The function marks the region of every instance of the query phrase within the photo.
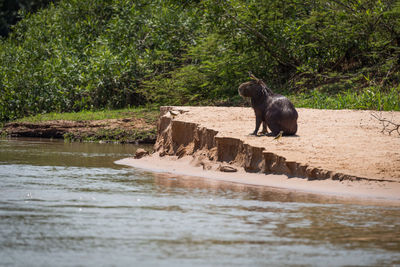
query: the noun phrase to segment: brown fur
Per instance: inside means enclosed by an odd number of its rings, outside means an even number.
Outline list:
[[[284,135],[294,135],[297,131],[297,122],[298,114],[293,104],[284,96],[278,94],[274,94],[265,84],[262,80],[258,79],[241,84],[238,89],[239,94],[243,97],[250,97],[252,106],[256,116],[256,126],[254,132],[251,134],[257,135],[261,122],[263,125],[262,133],[268,133],[267,126],[271,131],[273,135],[277,135],[282,130]]]

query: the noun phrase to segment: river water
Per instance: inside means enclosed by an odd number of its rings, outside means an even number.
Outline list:
[[[301,194],[268,188],[261,188],[220,182],[204,179],[152,173],[113,164],[115,160],[131,156],[137,147],[132,145],[73,143],[45,140],[4,140],[0,141],[0,266],[8,266],[241,266],[302,265],[328,266],[347,265],[366,265],[383,266],[400,264],[400,207],[395,205],[358,204],[333,198],[324,198],[313,195]]]

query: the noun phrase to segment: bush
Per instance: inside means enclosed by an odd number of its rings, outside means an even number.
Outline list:
[[[212,0],[194,1],[96,0],[61,0],[34,14],[21,13],[23,19],[14,27],[9,37],[0,40],[0,121],[6,121],[28,115],[44,113],[128,107],[149,103],[182,105],[191,104],[236,104],[240,101],[237,92],[238,85],[248,79],[247,72],[251,71],[258,77],[263,78],[273,90],[302,98],[299,102],[312,107],[398,109],[400,50],[400,1],[389,0],[381,1],[363,0],[357,1],[239,0],[226,1]]]

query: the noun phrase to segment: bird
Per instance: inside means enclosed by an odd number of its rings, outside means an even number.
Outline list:
[[[283,131],[280,131],[278,135],[273,138],[274,140],[279,141],[281,138],[283,134]]]
[[[179,112],[174,110],[170,110],[169,112],[171,115],[173,119],[178,115],[181,113]]]

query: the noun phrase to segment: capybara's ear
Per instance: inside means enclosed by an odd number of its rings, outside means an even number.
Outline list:
[[[260,78],[259,80],[258,78],[257,83],[263,87],[266,87],[266,85]]]
[[[250,78],[258,82],[259,79],[257,78],[249,71],[249,74]]]

